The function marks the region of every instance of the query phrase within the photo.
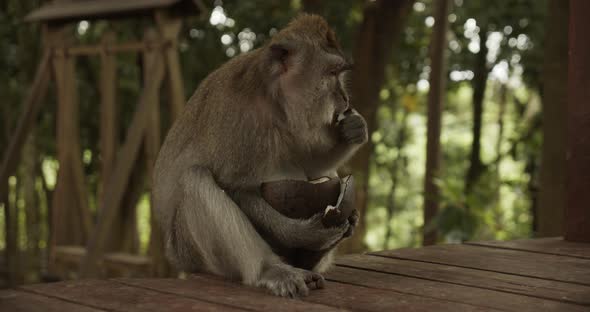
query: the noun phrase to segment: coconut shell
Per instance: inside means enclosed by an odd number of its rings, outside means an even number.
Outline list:
[[[351,175],[341,179],[337,178],[329,179],[323,182],[317,183],[313,183],[308,181],[290,180],[283,180],[264,183],[261,186],[261,192],[262,196],[273,208],[289,218],[300,219],[307,219],[319,213],[324,213],[324,217],[321,222],[327,227],[332,227],[342,224],[351,214],[354,209],[354,181]]]

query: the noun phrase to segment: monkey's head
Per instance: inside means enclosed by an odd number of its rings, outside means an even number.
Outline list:
[[[271,76],[274,94],[280,96],[288,120],[299,123],[303,121],[311,127],[333,124],[336,116],[349,108],[349,98],[346,88],[346,74],[352,68],[351,64],[344,56],[333,31],[321,16],[304,14],[296,18],[285,28],[276,34],[265,48],[271,61]]]

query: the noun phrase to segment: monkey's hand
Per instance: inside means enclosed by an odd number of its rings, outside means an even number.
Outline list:
[[[331,249],[344,238],[352,234],[352,225],[348,219],[339,226],[326,228],[322,223],[323,213],[319,213],[308,219],[300,220],[298,232],[298,247],[316,251]]]
[[[281,263],[275,263],[264,268],[259,280],[256,286],[266,288],[273,294],[278,296],[295,298],[298,297],[307,296],[310,289],[319,289],[324,288],[325,282],[324,277],[317,273],[297,268]]]
[[[366,143],[368,139],[368,131],[366,122],[363,117],[359,114],[354,109],[350,109],[344,113],[344,117],[338,122],[338,126],[341,137],[344,142],[350,145],[360,145]]]
[[[360,217],[360,215],[357,209],[354,209],[352,213],[348,218],[348,222],[350,223],[350,226],[348,230],[344,233],[343,237],[346,238],[352,236],[357,225]]]

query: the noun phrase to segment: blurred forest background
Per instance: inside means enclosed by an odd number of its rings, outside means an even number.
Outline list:
[[[187,100],[206,75],[231,58],[259,47],[292,18],[302,11],[323,14],[333,27],[345,51],[355,62],[351,87],[353,105],[369,120],[370,142],[346,167],[357,177],[365,222],[354,237],[343,246],[342,252],[418,246],[425,244],[471,240],[510,239],[561,234],[560,223],[563,176],[559,171],[563,161],[552,152],[565,150],[558,134],[563,130],[562,113],[556,105],[564,101],[567,73],[567,0],[502,0],[498,1],[450,0],[445,8],[443,0],[364,1],[360,0],[222,1],[206,2],[210,11],[200,17],[185,18],[178,45]],[[9,179],[8,201],[0,206],[0,250],[6,250],[6,225],[11,222],[20,259],[21,282],[37,281],[46,266],[52,195],[56,182],[56,108],[55,91],[50,91],[32,134],[27,139],[16,174]],[[4,152],[22,109],[21,105],[29,88],[42,53],[41,25],[23,22],[23,17],[43,3],[39,0],[4,0],[0,6],[0,93],[0,156]],[[79,57],[76,66],[80,113],[81,150],[90,210],[96,214],[101,165],[99,127],[100,103],[99,82],[100,63],[97,58]],[[117,91],[119,138],[122,143],[142,85],[141,59],[138,55],[124,54],[117,57],[118,86]],[[143,37],[143,29],[152,21],[137,19],[110,24],[104,21],[81,21],[71,28],[77,41],[83,43],[100,42],[102,35],[112,26],[117,32],[118,39]],[[149,193],[142,189],[134,206],[137,216],[136,224],[130,226],[136,233],[135,253],[146,254],[149,245],[150,225]],[[433,144],[440,140],[440,149],[427,149],[427,138]],[[441,160],[432,164],[427,175],[427,158]],[[431,208],[424,219],[425,198]],[[423,232],[438,233],[424,240]],[[6,219],[6,209],[12,209],[11,217]],[[436,120],[440,120],[440,131],[436,131]],[[168,101],[163,91],[162,104]],[[170,124],[163,122],[164,132]]]

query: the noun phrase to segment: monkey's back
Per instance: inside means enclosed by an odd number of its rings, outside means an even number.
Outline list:
[[[227,189],[252,185],[268,172],[276,155],[282,152],[283,146],[281,135],[274,125],[271,105],[265,98],[266,90],[261,89],[261,81],[265,77],[260,77],[259,71],[261,54],[256,50],[233,58],[204,79],[188,102],[181,115],[174,123],[163,142],[154,170],[154,191],[155,209],[161,220],[166,223],[170,221],[172,211],[178,202],[177,186],[182,174],[192,166],[198,165],[210,170],[220,187]]]

